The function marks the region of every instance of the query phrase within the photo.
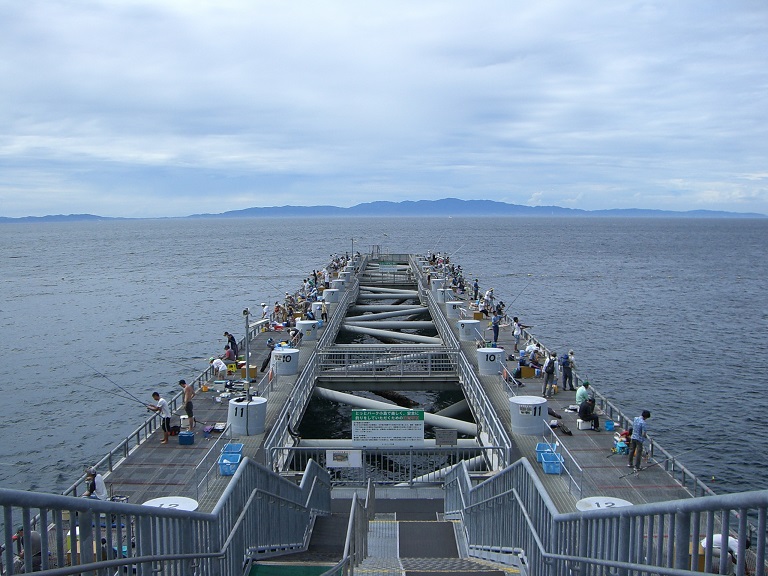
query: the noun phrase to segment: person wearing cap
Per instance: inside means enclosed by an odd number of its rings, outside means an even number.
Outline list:
[[[260,369],[261,373],[265,371],[270,362],[272,353],[274,349],[275,345],[274,339],[270,337],[267,341],[266,345],[269,350],[268,354],[262,363]]]
[[[212,367],[218,379],[223,380],[227,379],[227,366],[225,362],[219,358],[210,357],[209,363]]]
[[[86,482],[87,490],[84,492],[83,497],[94,499],[104,500],[108,500],[108,494],[103,477],[94,467],[88,467],[86,470]]]
[[[575,390],[573,383],[574,353],[572,349],[568,353],[563,355],[560,359],[560,365],[562,373],[562,386],[563,390]]]
[[[223,335],[227,338],[228,344],[234,355],[234,359],[236,360],[239,352],[237,340],[235,338],[231,333],[225,331]]]
[[[634,467],[635,472],[639,471],[641,458],[642,456],[644,443],[647,438],[647,426],[646,421],[651,417],[651,413],[647,410],[643,410],[640,416],[634,418],[632,427],[633,429],[629,445],[628,462],[627,467]]]
[[[264,302],[262,302],[261,305],[262,310],[262,314],[261,319],[265,319],[267,318],[269,313],[269,309],[268,305]]]
[[[544,375],[544,379],[542,391],[542,395],[546,398],[551,398],[554,394],[554,388],[557,382],[557,357],[555,352],[553,351],[546,358],[542,368]]]
[[[156,403],[155,405],[147,405],[147,408],[160,414],[161,418],[161,426],[164,436],[160,444],[166,444],[170,435],[171,427],[171,411],[166,400],[160,396],[159,392],[153,392],[152,397]]]
[[[585,401],[593,396],[593,392],[590,388],[590,385],[588,381],[584,381],[582,385],[578,388],[576,392],[576,396],[575,400],[577,404],[581,405]]]
[[[195,426],[195,421],[193,413],[193,405],[192,400],[195,396],[195,392],[192,386],[187,384],[185,380],[181,379],[178,383],[183,388],[184,402],[184,407],[189,423],[189,429],[192,430]]]
[[[33,571],[39,571],[42,567],[42,541],[41,534],[35,530],[30,530],[28,546],[25,543],[25,536],[23,526],[18,528],[14,538],[16,542],[17,554],[14,563],[13,569],[15,573],[20,573],[25,571],[25,556],[28,551],[31,556],[31,565]]]

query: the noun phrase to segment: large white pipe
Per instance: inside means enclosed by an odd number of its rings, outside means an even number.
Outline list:
[[[436,413],[437,415],[449,417],[453,417],[469,411],[469,407],[468,403],[466,399],[462,399],[462,400],[443,409]]]
[[[314,394],[325,399],[358,407],[377,410],[391,410],[398,407],[392,404],[360,397],[354,395],[319,387],[315,387]],[[472,436],[477,436],[477,426],[476,424],[437,415],[425,412],[424,416],[425,420],[425,424],[442,428],[455,429],[461,434]]]
[[[409,300],[407,299],[413,300],[419,296],[415,293],[410,294],[406,293],[390,293],[384,294],[362,293],[362,292],[358,294],[357,301],[366,300],[391,300],[396,299]]]
[[[442,340],[439,338],[423,336],[412,334],[399,332],[395,332],[387,330],[379,330],[346,324],[342,324],[340,329],[355,333],[367,335],[379,338],[400,340],[404,341],[428,344],[442,344]]]
[[[423,482],[435,482],[443,479],[446,474],[453,469],[455,465],[451,465],[439,469],[433,472],[412,479],[414,483]],[[464,461],[469,471],[481,470],[485,465],[485,460],[483,456],[477,456]],[[394,485],[396,487],[405,487],[411,485],[408,483],[399,483]],[[473,447],[477,447],[476,441]]]
[[[401,310],[374,313],[355,316],[347,316],[348,320],[363,321],[374,320],[399,317],[404,316],[414,316],[428,312],[428,309],[420,306]]]
[[[365,285],[361,285],[359,288],[361,292],[385,293],[402,294],[406,294],[416,296],[418,296],[418,290],[406,290],[398,288],[388,288],[375,286]]]
[[[395,304],[356,305],[350,306],[348,313],[380,312],[399,311],[412,311],[412,313],[427,311],[428,309],[423,306],[416,307],[412,304],[397,305]]]
[[[344,320],[344,325],[361,326],[383,329],[424,329],[435,328],[435,324],[430,321],[376,321],[358,320],[357,317],[352,317]]]

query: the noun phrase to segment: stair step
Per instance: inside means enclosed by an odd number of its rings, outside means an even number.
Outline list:
[[[410,522],[398,522],[399,534],[399,555],[401,559],[410,558],[459,558],[453,523],[432,521],[430,522],[412,521]]]

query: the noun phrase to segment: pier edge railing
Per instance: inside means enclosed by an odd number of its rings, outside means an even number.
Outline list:
[[[762,576],[766,574],[768,490],[741,493],[573,513],[559,513],[527,459],[523,458],[492,478],[474,486],[465,465],[461,463],[447,474],[445,484],[445,517],[458,521],[469,546],[471,556],[507,563],[512,555],[529,568],[528,573],[544,573],[553,575],[584,574],[600,574],[607,569],[616,574],[661,574],[673,576],[702,572]],[[725,543],[730,552],[720,554],[718,543]]]
[[[247,557],[264,558],[289,552],[307,550],[314,516],[330,514],[331,489],[329,473],[314,462],[309,462],[299,485],[277,475],[246,457],[211,513],[194,512],[7,489],[0,489],[0,504],[3,508],[3,550],[0,556],[0,573],[16,574],[13,541],[14,528],[13,519],[20,516],[24,534],[31,535],[35,530],[42,536],[40,555],[26,554],[21,568],[23,572],[42,571],[53,576],[61,576],[86,572],[103,573],[123,570],[142,576],[149,576],[160,570],[171,575],[197,573],[225,576],[240,574]]]

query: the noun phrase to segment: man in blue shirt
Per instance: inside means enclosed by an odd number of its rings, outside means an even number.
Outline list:
[[[639,471],[644,442],[647,437],[647,427],[646,420],[650,418],[651,414],[648,410],[644,410],[640,416],[633,419],[633,430],[629,446],[628,467],[633,467],[633,458],[634,460],[634,472]]]

